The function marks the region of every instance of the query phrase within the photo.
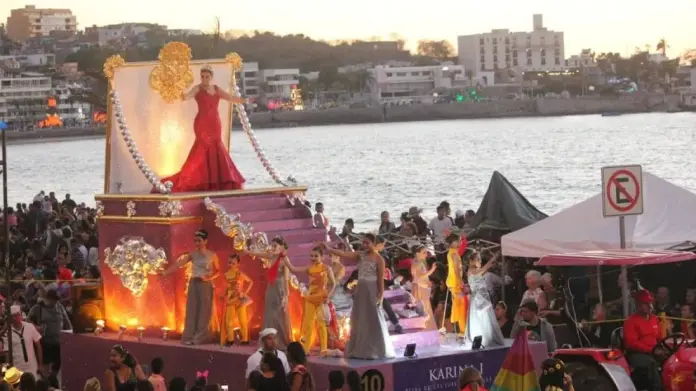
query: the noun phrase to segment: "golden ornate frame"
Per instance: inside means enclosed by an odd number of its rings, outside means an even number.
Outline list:
[[[113,79],[118,69],[128,67],[157,67],[163,65],[166,67],[162,60],[167,61],[166,57],[175,49],[180,54],[186,51],[191,52],[187,44],[179,42],[169,42],[160,52],[159,61],[137,62],[127,62],[119,55],[113,55],[106,60],[103,67],[103,72],[107,79],[107,108],[106,131],[105,154],[104,191],[105,195],[109,193],[111,168],[111,143],[113,120],[113,109],[110,97],[112,90]],[[223,64],[229,64],[231,73],[230,82],[228,87],[230,95],[233,95],[236,84],[236,72],[243,72],[243,62],[241,58],[238,54],[233,52],[228,54],[224,59],[202,60],[189,60],[184,61],[186,65]],[[229,104],[228,125],[224,128],[223,140],[228,153],[230,149],[230,142],[234,113],[234,105],[231,101]],[[184,74],[184,85],[188,80],[188,74]],[[165,100],[170,99],[169,95],[164,95]],[[181,66],[181,58],[178,58],[178,65]]]
[[[119,201],[123,202],[132,201],[147,201],[151,202],[174,201],[182,201],[203,199],[208,197],[212,199],[221,198],[229,198],[253,195],[305,193],[308,189],[307,186],[299,186],[263,188],[256,188],[240,190],[229,190],[209,192],[184,193],[162,194],[99,194],[94,196],[96,201]]]

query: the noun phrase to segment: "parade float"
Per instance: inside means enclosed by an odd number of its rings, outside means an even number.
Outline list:
[[[277,187],[203,192],[172,193],[172,183],[163,179],[179,170],[194,140],[191,128],[196,112],[195,104],[180,101],[179,97],[197,83],[202,67],[214,71],[216,85],[228,87],[232,96],[241,97],[234,74],[242,70],[242,59],[234,52],[219,60],[193,61],[189,46],[174,41],[163,47],[156,62],[129,63],[119,56],[111,56],[104,65],[104,72],[109,82],[106,122],[104,193],[96,195],[102,284],[89,295],[74,295],[83,333],[66,334],[62,337],[63,389],[79,389],[89,377],[105,372],[109,350],[115,344],[122,344],[144,365],[157,356],[165,359],[165,377],[182,376],[192,383],[197,371],[209,373],[209,382],[234,385],[243,384],[247,357],[256,351],[258,345],[225,347],[218,343],[184,346],[177,340],[184,326],[186,292],[190,271],[186,269],[166,276],[161,274],[168,266],[194,249],[194,233],[203,228],[209,233],[208,247],[218,255],[224,273],[228,254],[242,250],[263,251],[273,237],[282,236],[289,245],[288,255],[296,266],[308,265],[310,252],[317,242],[328,240],[326,229],[314,227],[311,210],[306,206],[304,197],[307,187],[298,185],[292,176],[281,177],[266,156],[255,135],[242,103],[220,102],[218,109],[222,119],[223,139],[228,153],[233,116],[237,115],[251,146]],[[372,361],[313,356],[309,363],[319,390],[327,387],[328,372],[332,370],[356,370],[361,373],[366,391],[438,388],[456,390],[459,371],[466,366],[476,366],[489,378],[494,378],[509,348],[472,351],[457,345],[446,347],[438,330],[424,330],[423,318],[402,319],[406,333],[391,336],[395,348],[402,353],[411,344],[409,357]],[[261,328],[268,264],[243,254],[240,268],[254,281],[248,313],[251,338],[255,341]],[[293,339],[299,339],[303,294],[306,288],[302,279],[291,274],[289,309]],[[215,288],[211,335],[220,329],[220,313],[226,285],[222,276],[213,283]],[[405,304],[409,297],[402,289],[385,292],[396,308]],[[348,340],[350,319],[342,317],[339,339]],[[542,359],[546,351],[542,344],[532,344],[536,356]],[[87,299],[92,300],[91,311],[79,311]]]

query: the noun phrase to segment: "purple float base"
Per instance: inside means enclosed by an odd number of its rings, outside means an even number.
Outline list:
[[[238,390],[237,385],[243,385],[247,359],[256,350],[255,346],[224,348],[217,345],[185,346],[176,341],[148,338],[138,341],[132,336],[119,340],[116,334],[106,333],[97,336],[90,334],[62,334],[62,378],[64,391],[81,391],[86,380],[94,376],[103,381],[108,364],[109,350],[116,344],[121,344],[133,354],[142,365],[148,365],[154,357],[160,357],[165,361],[164,376],[168,380],[176,376],[184,377],[190,386],[195,379],[197,371],[209,371],[209,382],[230,385],[229,390]],[[339,358],[326,358],[310,357],[309,368],[314,376],[318,390],[328,389],[328,372],[335,370],[347,371],[356,370],[363,378],[363,388],[372,391],[457,391],[459,373],[466,367],[473,366],[481,371],[486,382],[489,387],[502,364],[512,341],[508,340],[505,347],[476,351],[472,351],[463,345],[451,345],[417,347],[417,358],[404,358],[402,349],[397,350],[397,358],[385,360],[362,360]],[[537,372],[543,360],[548,357],[545,344],[529,342]]]

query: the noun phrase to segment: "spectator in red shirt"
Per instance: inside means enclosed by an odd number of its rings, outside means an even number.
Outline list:
[[[634,378],[639,377],[647,383],[640,388],[650,391],[662,391],[661,378],[658,369],[658,365],[651,353],[658,342],[659,338],[659,332],[658,319],[652,312],[652,305],[654,301],[653,295],[648,290],[640,290],[635,293],[634,297],[636,304],[636,312],[624,321],[624,344],[626,351],[626,357],[630,364],[634,369]]]

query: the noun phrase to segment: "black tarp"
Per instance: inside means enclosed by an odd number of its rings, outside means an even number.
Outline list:
[[[549,217],[532,205],[501,173],[494,171],[487,190],[472,222],[473,232],[468,235],[471,239],[481,239],[499,242],[502,235],[521,229],[543,219]]]

